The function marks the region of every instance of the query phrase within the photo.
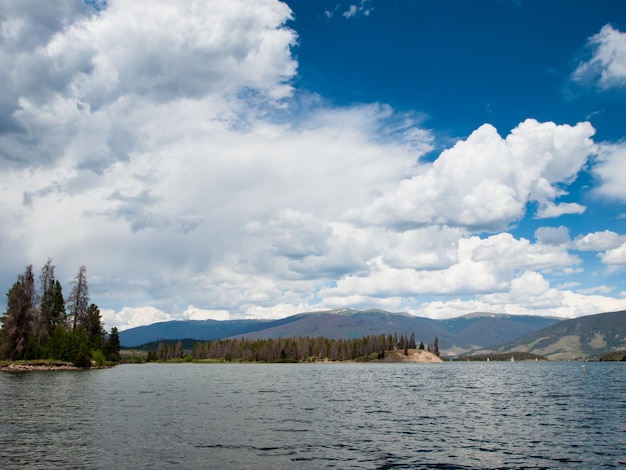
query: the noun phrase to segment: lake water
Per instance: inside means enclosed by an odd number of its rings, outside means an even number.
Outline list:
[[[173,364],[122,365],[112,369],[81,372],[25,372],[0,374],[0,468],[209,468],[260,469],[316,468],[516,469],[559,468],[588,469],[626,467],[626,363],[489,363],[401,364]]]

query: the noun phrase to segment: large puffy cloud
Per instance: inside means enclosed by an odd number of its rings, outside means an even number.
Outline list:
[[[36,99],[42,95],[49,96],[52,91],[65,91],[72,70],[63,63],[52,66],[46,59],[46,47],[55,36],[75,22],[89,16],[89,8],[80,2],[69,0],[61,0],[53,4],[49,3],[44,4],[31,0],[3,3],[0,10],[0,61],[3,65],[0,69],[0,82],[3,91],[0,97],[0,134],[26,131],[14,114],[20,107],[20,99],[26,96]],[[46,80],[40,81],[43,76]]]
[[[0,80],[7,86],[3,105],[7,131],[0,142],[4,160],[33,164],[47,163],[75,151],[89,168],[104,159],[109,164],[128,155],[142,137],[140,132],[128,133],[143,115],[168,111],[155,105],[173,100],[214,98],[204,103],[204,119],[227,119],[239,111],[236,96],[246,90],[260,102],[274,103],[292,93],[289,82],[297,69],[290,50],[295,44],[295,33],[283,25],[292,15],[286,4],[270,0],[256,2],[254,9],[243,1],[173,4],[169,2],[109,2],[107,8],[97,14],[78,2],[68,2],[54,6],[54,13],[66,20],[61,22],[37,2],[19,2],[19,7],[4,3],[0,15],[3,37],[0,55],[4,59]],[[34,32],[34,38],[24,42],[22,38]]]
[[[290,94],[290,87],[279,82],[294,75],[295,67],[289,48],[294,42],[294,32],[280,26],[292,15],[286,5],[270,0],[257,2],[254,9],[246,7],[245,2],[200,2],[177,4],[169,2],[112,2],[108,8],[93,20],[64,35],[62,41],[77,39],[97,50],[92,59],[95,69],[94,77],[80,84],[85,88],[79,90],[92,106],[98,106],[125,94],[147,95],[158,101],[184,97],[201,97],[213,92],[251,87],[278,99]],[[52,44],[63,51],[69,48],[67,44]]]
[[[252,151],[257,130],[250,131],[248,141],[232,129],[247,128],[249,120],[273,107],[282,107],[280,100],[291,93],[289,82],[297,66],[289,50],[295,43],[295,33],[284,26],[292,14],[285,4],[273,1],[257,2],[252,9],[247,2],[230,1],[172,6],[170,2],[108,2],[108,8],[96,13],[80,2],[56,2],[53,8],[26,1],[0,5],[0,47],[4,126],[0,132],[0,156],[2,160],[0,215],[3,228],[0,238],[6,272],[18,272],[25,262],[37,263],[51,255],[59,265],[59,276],[65,281],[72,279],[74,268],[84,263],[101,278],[91,286],[95,294],[106,302],[152,303],[163,294],[169,306],[188,305],[174,293],[184,275],[191,281],[212,262],[228,232],[235,232],[250,213],[239,211],[235,225],[225,215],[234,191],[244,199],[257,200],[253,189],[273,183],[263,180],[266,157]],[[186,237],[209,219],[211,228]],[[10,276],[3,272],[3,285],[9,285]],[[243,94],[253,98],[253,105],[239,97]],[[246,194],[239,187],[252,187]],[[204,243],[215,247],[204,251]]]
[[[472,229],[485,228],[495,230],[504,228],[524,217],[528,201],[538,202],[541,217],[582,211],[582,206],[554,206],[555,199],[565,194],[560,185],[570,184],[595,148],[591,138],[595,131],[589,123],[580,123],[574,126],[543,123],[528,119],[515,128],[505,139],[501,138],[494,127],[487,124],[474,131],[468,138],[442,153],[433,163],[419,167],[416,175],[401,182],[399,188],[382,196],[364,210],[350,213],[351,217],[368,223],[404,226],[434,224],[462,226]]]
[[[607,24],[596,34],[589,39],[588,44],[592,51],[592,55],[590,59],[581,63],[574,72],[573,77],[577,81],[585,83],[597,81],[598,85],[602,88],[608,88],[626,85],[626,34]]]
[[[348,119],[342,128],[340,118],[331,128],[315,125],[296,130],[269,124],[235,131],[222,123],[197,119],[205,100],[180,107],[172,103],[158,105],[165,110],[138,124],[147,140],[146,148],[97,172],[77,167],[72,154],[61,159],[52,168],[18,169],[0,176],[5,192],[0,217],[5,228],[1,237],[23,258],[12,260],[13,272],[19,271],[25,253],[34,264],[49,256],[70,269],[83,264],[103,278],[92,289],[101,301],[136,305],[157,303],[166,311],[180,311],[190,304],[244,312],[256,306],[267,308],[277,302],[300,302],[325,281],[362,268],[374,249],[347,225],[335,221],[346,210],[391,187],[409,172],[419,155],[412,135],[408,144],[371,142],[370,132],[384,125],[389,116],[388,109],[372,106],[337,111]],[[333,116],[328,110],[321,110],[326,118]],[[316,277],[318,282],[301,280]]]

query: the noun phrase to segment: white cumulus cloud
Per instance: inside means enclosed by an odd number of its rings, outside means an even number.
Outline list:
[[[558,217],[562,215],[571,214],[580,214],[585,213],[586,207],[580,204],[576,203],[560,203],[556,204],[551,202],[547,202],[539,206],[536,214],[536,218],[542,219],[547,218],[554,218]]]
[[[581,62],[573,74],[574,80],[585,83],[593,81],[597,82],[598,86],[604,89],[623,86],[626,84],[626,33],[620,31],[616,29],[611,25],[607,24],[596,34],[589,39],[588,44],[592,51],[592,55],[589,60]]]
[[[621,235],[615,232],[607,230],[599,232],[593,232],[576,238],[573,244],[575,249],[582,251],[603,251],[619,247],[623,243],[626,238],[626,235]]]
[[[559,245],[567,243],[570,241],[569,233],[569,229],[563,225],[558,227],[542,227],[538,228],[535,232],[535,237],[537,241],[543,244],[550,245]]]
[[[601,255],[602,262],[608,265],[626,265],[626,243],[623,243],[621,246],[608,250]]]
[[[592,169],[594,175],[598,177],[600,184],[596,191],[603,196],[623,202],[626,201],[626,145],[622,142],[614,144],[603,144],[599,146],[598,154],[594,165]]]
[[[468,300],[460,299],[426,302],[418,308],[411,310],[411,314],[437,319],[452,318],[470,312],[503,313],[513,315],[536,315],[551,316],[561,318],[572,318],[604,312],[616,311],[626,309],[626,297],[619,298],[591,293],[583,293],[564,288],[559,289],[551,287],[547,281],[539,274],[535,272],[524,272],[512,282],[511,289],[504,293],[480,295]],[[603,293],[607,293],[606,289],[599,289]]]
[[[434,224],[462,226],[471,229],[487,228],[493,230],[504,228],[525,216],[527,202],[534,201],[541,207],[555,209],[544,209],[543,216],[582,212],[582,207],[577,205],[554,206],[555,199],[564,194],[561,185],[571,183],[594,149],[591,138],[595,131],[589,123],[580,123],[574,126],[543,123],[528,119],[515,128],[504,140],[492,125],[483,125],[467,138],[444,152],[431,164],[421,165],[414,176],[401,182],[398,188],[381,196],[363,211],[351,212],[349,216],[367,223],[396,225],[400,226]]]

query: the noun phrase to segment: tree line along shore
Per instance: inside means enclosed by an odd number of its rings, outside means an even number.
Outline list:
[[[422,356],[439,358],[438,340],[436,337],[433,345],[416,344],[414,332],[410,335],[386,334],[372,335],[351,339],[340,339],[321,337],[264,338],[260,339],[237,338],[195,342],[190,350],[185,350],[182,341],[159,341],[156,350],[149,351],[142,358],[147,361],[228,362],[305,362],[328,361],[336,362],[349,361],[380,361],[415,362],[404,359],[420,352],[429,353]]]

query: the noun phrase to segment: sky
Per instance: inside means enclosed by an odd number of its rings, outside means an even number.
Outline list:
[[[177,2],[166,0],[25,0],[0,4],[0,291],[7,292],[29,263],[37,273],[50,257],[67,296],[80,265],[86,266],[91,301],[99,306],[105,326],[123,329],[168,320],[278,318],[309,311],[376,308],[437,319],[451,318],[473,312],[543,315],[567,318],[626,309],[626,3],[616,0],[480,0],[316,0],[225,0]]]

